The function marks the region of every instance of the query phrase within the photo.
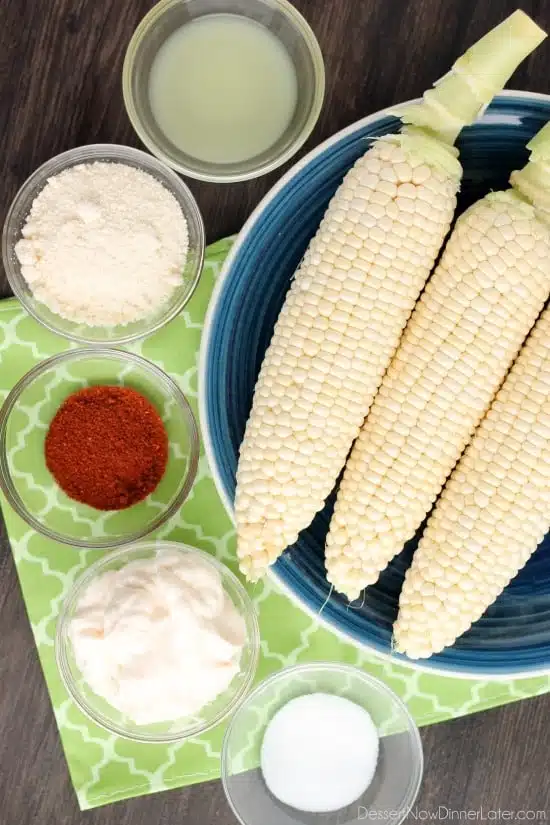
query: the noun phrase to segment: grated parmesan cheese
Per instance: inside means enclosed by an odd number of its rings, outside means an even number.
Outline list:
[[[188,247],[187,222],[175,197],[155,178],[139,169],[120,163],[95,162],[76,165],[50,178],[34,201],[22,231],[22,239],[14,246],[22,273],[34,296],[54,312],[67,319],[93,326],[108,326],[133,322],[154,314],[169,298],[181,283]]]

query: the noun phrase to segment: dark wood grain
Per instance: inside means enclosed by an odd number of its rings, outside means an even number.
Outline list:
[[[0,221],[18,187],[38,165],[56,153],[77,145],[100,141],[138,145],[123,107],[120,78],[125,47],[138,21],[151,6],[150,0],[0,0]],[[0,543],[0,825],[171,825],[184,821],[192,825],[227,825],[234,822],[218,782],[144,798],[81,815],[70,784],[5,535]],[[327,94],[322,116],[304,151],[357,118],[380,108],[417,95],[448,67],[450,60],[515,7],[518,0],[296,0],[319,37],[327,68]],[[427,769],[417,811],[445,818],[445,811],[493,809],[542,811],[550,820],[550,791],[547,775],[550,696],[422,730]],[[189,181],[203,212],[210,240],[235,231],[280,174],[280,170],[260,180],[226,187]],[[509,85],[540,92],[549,92],[550,45],[545,45],[525,62]],[[521,7],[549,29],[550,0],[523,0]],[[10,294],[4,276],[0,272],[0,295]]]

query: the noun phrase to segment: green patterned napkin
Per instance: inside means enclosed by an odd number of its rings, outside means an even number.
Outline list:
[[[218,777],[223,725],[202,737],[183,743],[166,746],[135,744],[110,735],[86,720],[67,696],[56,669],[53,642],[59,606],[74,580],[98,555],[98,551],[76,551],[43,538],[25,525],[3,501],[2,505],[22,589],[38,651],[51,697],[71,776],[82,810],[123,799],[212,779]],[[381,678],[404,699],[419,725],[426,725],[550,691],[550,676],[507,682],[469,681],[431,675],[366,654],[345,643],[293,605],[267,580],[253,586],[251,590],[260,619],[262,638],[262,655],[258,675],[259,680],[286,665],[324,659],[354,663]],[[199,287],[185,310],[163,330],[129,348],[158,364],[177,381],[196,410],[197,390],[197,361],[202,324],[211,291],[231,242],[227,239],[210,246]],[[156,535],[182,541],[214,553],[219,559],[233,566],[234,536],[232,526],[217,495],[205,458],[202,454],[194,489],[179,514]],[[15,382],[40,360],[71,346],[64,340],[46,331],[24,312],[15,300],[0,301],[0,400],[4,399]]]

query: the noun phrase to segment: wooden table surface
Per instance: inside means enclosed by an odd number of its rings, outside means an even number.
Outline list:
[[[0,221],[18,187],[37,166],[60,151],[92,142],[114,142],[139,145],[125,113],[121,92],[121,71],[125,47],[139,20],[152,6],[151,0],[0,0]],[[234,822],[218,782],[117,804],[85,814],[78,811],[20,593],[6,535],[0,537],[0,825],[174,825],[185,820],[188,825],[225,825]],[[327,69],[327,92],[322,116],[305,150],[367,113],[420,94],[465,48],[514,9],[518,0],[295,0],[319,38]],[[470,818],[486,817],[489,810],[502,809],[505,819],[543,820],[550,817],[550,785],[547,778],[550,695],[422,730],[427,765],[416,818],[451,819],[451,811],[470,811]],[[280,170],[254,182],[224,186],[188,182],[204,215],[209,241],[235,231],[280,174]],[[550,93],[550,41],[524,63],[510,83],[511,87]],[[550,29],[550,0],[522,0],[521,7]],[[10,292],[0,270],[0,297]]]

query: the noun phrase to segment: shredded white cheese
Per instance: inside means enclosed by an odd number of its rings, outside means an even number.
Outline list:
[[[133,322],[154,314],[167,300],[181,281],[188,249],[187,222],[175,197],[154,177],[134,167],[119,163],[93,162],[71,167],[50,178],[34,201],[15,249],[23,276],[36,299],[64,318],[91,326],[108,326]]]

